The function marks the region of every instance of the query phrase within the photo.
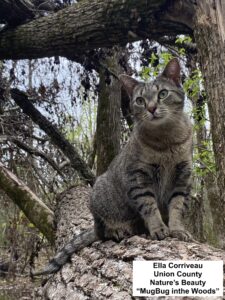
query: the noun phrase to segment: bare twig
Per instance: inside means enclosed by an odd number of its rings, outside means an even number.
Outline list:
[[[70,159],[71,165],[79,174],[82,179],[91,185],[95,184],[94,183],[95,177],[91,170],[80,156],[77,150],[72,146],[70,142],[64,138],[64,137],[56,127],[44,116],[37,110],[28,98],[28,96],[23,92],[17,89],[11,89],[11,95],[14,100],[21,108],[26,115],[27,115],[48,135],[53,143]]]
[[[38,156],[40,157],[49,163],[62,177],[64,177],[63,173],[62,173],[60,168],[59,167],[53,159],[43,152],[39,150],[35,149],[32,147],[19,140],[18,138],[14,137],[5,136],[7,141],[10,141],[17,145],[20,148],[28,153],[32,155]],[[1,141],[1,137],[0,135],[0,139]]]

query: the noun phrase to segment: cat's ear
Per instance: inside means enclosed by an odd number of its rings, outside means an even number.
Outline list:
[[[130,97],[132,97],[133,91],[135,87],[139,84],[139,82],[133,78],[127,75],[123,74],[121,74],[120,76],[119,74],[119,79],[125,89]]]
[[[162,74],[160,75],[162,76],[172,80],[177,86],[180,86],[181,80],[181,68],[179,62],[177,58],[174,58],[170,60],[166,66]]]

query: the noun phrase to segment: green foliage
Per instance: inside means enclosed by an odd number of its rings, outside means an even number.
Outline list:
[[[198,152],[197,149],[195,149],[193,157],[194,167],[194,173],[196,176],[201,178],[207,175],[209,172],[215,174],[216,171],[215,166],[215,161],[214,154],[212,148],[212,144],[211,140],[204,140],[206,141],[202,141],[201,145],[198,145]]]
[[[170,60],[173,57],[171,53],[167,51],[162,51],[159,56],[154,53],[154,52],[152,53],[150,58],[149,59],[149,66],[143,68],[141,71],[140,75],[143,80],[147,80],[150,78],[156,77],[162,71],[165,66]]]
[[[93,100],[87,100],[82,102],[81,110],[79,115],[76,120],[76,126],[73,126],[72,130],[71,127],[67,127],[66,132],[66,136],[68,140],[72,143],[76,145],[76,147],[80,152],[80,154],[85,161],[88,162],[90,156],[93,150],[94,135],[95,133],[96,126],[97,106]]]
[[[205,93],[203,90],[203,80],[201,72],[199,69],[195,69],[190,76],[185,79],[183,86],[184,90],[187,94],[189,98],[195,98],[199,96],[199,94],[205,95]]]
[[[176,39],[175,43],[177,44],[190,43],[192,42],[192,38],[189,36],[185,35],[181,35]]]
[[[184,45],[186,43],[191,43],[192,41],[191,37],[189,36],[182,36],[184,35],[180,36],[176,39],[175,44],[177,44],[178,48],[178,50],[177,50],[180,56],[184,57],[186,56],[186,52],[185,48],[182,47],[182,45]]]

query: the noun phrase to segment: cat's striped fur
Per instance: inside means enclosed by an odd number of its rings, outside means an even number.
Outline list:
[[[141,83],[126,75],[121,75],[120,80],[131,98],[131,108],[135,123],[130,140],[118,156],[113,160],[106,173],[98,177],[93,189],[90,202],[90,209],[93,215],[95,223],[94,229],[74,237],[55,257],[41,274],[55,273],[61,267],[73,253],[97,240],[113,239],[118,240],[136,234],[149,233],[152,239],[163,239],[168,236],[177,237],[183,240],[188,240],[190,236],[183,226],[182,222],[184,209],[187,203],[191,186],[192,148],[192,126],[190,121],[183,111],[184,101],[184,94],[179,82],[180,68],[178,61],[174,59],[169,62],[164,71],[157,79],[150,83]]]

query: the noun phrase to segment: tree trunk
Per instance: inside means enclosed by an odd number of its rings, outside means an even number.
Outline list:
[[[219,194],[215,186],[215,175],[204,161],[206,160],[206,153],[211,153],[211,147],[207,135],[210,136],[211,129],[206,127],[206,106],[205,108],[206,99],[203,92],[194,95],[192,94],[188,96],[192,102],[193,107],[194,129],[194,141],[195,147],[194,152],[197,157],[197,162],[200,167],[200,169],[195,168],[193,176],[193,192],[197,194],[196,199],[191,202],[190,216],[189,220],[189,226],[193,227],[194,236],[201,242],[207,242],[212,245],[216,246],[221,245],[217,237],[217,228],[214,227],[214,221],[217,217],[211,207],[211,202],[212,204],[215,197],[219,198]],[[192,76],[198,67],[197,60],[197,55],[189,52],[187,58],[187,63],[190,75]],[[193,217],[195,221],[193,224]],[[201,88],[199,85],[199,91]]]
[[[100,78],[98,103],[97,120],[97,175],[100,175],[106,171],[110,163],[113,159],[118,153],[120,149],[121,127],[121,117],[120,113],[121,103],[121,97],[120,84],[117,79],[112,76],[107,69],[112,70],[117,74],[121,74],[122,70],[119,64],[119,59],[121,55],[121,49],[114,49],[110,51],[105,50],[105,58],[102,62],[106,67],[100,66],[100,73],[99,71]]]
[[[58,55],[82,61],[82,56],[84,52],[103,47],[111,47],[116,44],[123,45],[127,43],[145,38],[155,38],[164,35],[173,36],[177,34],[191,33],[193,12],[189,9],[190,7],[188,2],[181,0],[174,1],[160,0],[138,0],[123,1],[117,0],[93,0],[95,1],[84,0],[58,12],[35,20],[14,29],[7,30],[0,34],[0,59],[26,59],[48,57]]]
[[[34,193],[20,180],[12,173],[8,170],[0,163],[0,187],[15,203],[24,213],[29,220],[31,222],[38,228],[49,241],[53,244],[55,238],[53,222],[53,213]]]
[[[91,247],[87,247],[72,256],[71,263],[67,263],[58,273],[51,277],[43,287],[39,289],[35,299],[61,300],[62,299],[72,300],[76,299],[83,300],[103,300],[107,299],[116,300],[123,300],[140,299],[132,297],[132,261],[138,257],[147,260],[199,260],[199,256],[203,260],[225,260],[225,252],[211,247],[205,244],[180,242],[175,239],[168,238],[163,241],[152,241],[144,236],[135,236],[117,243],[112,241],[100,242],[95,242]],[[90,188],[78,186],[66,191],[58,197],[57,214],[57,222],[58,226],[57,237],[57,250],[70,239],[73,234],[88,228],[94,224],[88,208]],[[165,300],[175,300],[183,299],[183,297],[164,297]],[[185,299],[206,299],[203,297],[185,297]],[[159,299],[152,296],[151,300]]]
[[[208,104],[211,126],[214,152],[215,156],[217,172],[217,181],[220,197],[211,199],[211,205],[214,217],[214,224],[217,235],[220,242],[220,246],[225,247],[224,234],[225,194],[225,122],[224,124],[225,116],[225,25],[224,21],[225,11],[225,3],[222,1],[215,1],[214,4],[209,0],[205,0],[203,1],[199,1],[196,9],[195,26],[194,33],[197,44],[199,50],[200,66],[204,78],[207,95]],[[215,189],[217,188],[215,184]]]

